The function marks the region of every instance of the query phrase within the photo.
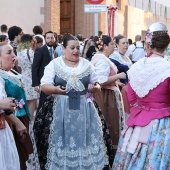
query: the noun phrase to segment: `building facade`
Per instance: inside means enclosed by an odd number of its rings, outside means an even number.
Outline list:
[[[51,30],[56,32],[59,34],[63,34],[67,32],[74,34],[74,35],[80,33],[85,37],[89,38],[92,35],[94,35],[94,13],[84,13],[84,5],[88,4],[87,0],[33,0],[26,1],[20,0],[7,0],[3,1],[1,0],[1,11],[0,20],[0,24],[7,24],[9,27],[15,25],[19,26],[27,33],[32,33],[32,28],[36,25],[40,25],[44,28],[44,32]],[[129,0],[104,0],[101,4],[105,4],[109,7],[113,7],[118,10],[116,10],[113,17],[109,20],[108,17],[108,11],[102,13],[98,13],[98,21],[99,19],[98,28],[104,34],[108,34],[109,26],[110,24],[112,27],[111,31],[114,31],[113,36],[117,34],[122,34],[134,40],[135,34],[140,34],[144,37],[147,30],[148,26],[154,22],[160,21],[164,23],[170,28],[170,19],[164,16],[159,15],[150,11],[152,10],[146,10],[148,5],[147,3],[143,3],[146,7],[144,9],[140,9],[135,6],[129,6]]]

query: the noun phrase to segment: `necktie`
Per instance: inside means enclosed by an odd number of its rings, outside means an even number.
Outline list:
[[[52,60],[53,58],[53,52],[51,47],[49,50],[49,51],[51,58]]]

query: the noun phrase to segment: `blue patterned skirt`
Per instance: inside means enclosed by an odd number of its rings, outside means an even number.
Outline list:
[[[151,128],[147,144],[139,143],[137,148],[134,154],[128,153],[126,149],[125,152],[121,151],[123,140],[122,136],[121,136],[119,141],[119,145],[114,162],[112,166],[113,170],[170,170],[170,117],[164,117],[166,118],[152,120],[151,124]]]

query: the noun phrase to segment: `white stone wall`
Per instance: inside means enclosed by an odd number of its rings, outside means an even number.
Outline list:
[[[33,34],[32,29],[35,25],[39,25],[42,23],[44,23],[44,16],[45,15],[41,14],[41,6],[43,9],[44,5],[44,0],[1,0],[0,3],[1,8],[0,13],[0,25],[5,24],[9,27],[16,25],[22,28],[25,33],[28,33]]]
[[[164,18],[158,15],[152,14],[154,13],[147,12],[143,10],[130,6],[127,6],[126,8],[128,15],[125,16],[125,20],[127,20],[127,24],[126,22],[125,27],[127,27],[126,33],[125,35],[129,38],[131,38],[134,42],[135,35],[138,34],[142,35],[143,39],[144,39],[145,34],[150,25],[155,22],[161,22],[165,24],[169,30],[170,32],[170,19]],[[135,13],[135,18],[134,16]]]

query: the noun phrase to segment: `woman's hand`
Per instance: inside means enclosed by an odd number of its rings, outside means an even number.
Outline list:
[[[22,139],[23,143],[26,137],[28,132],[27,133],[27,129],[24,125],[15,115],[11,114],[9,115],[5,115],[5,119],[9,122],[13,124],[15,127],[15,129],[19,135],[20,137],[21,135],[21,141]]]
[[[34,92],[35,91],[39,93],[41,92],[40,87],[39,86],[35,86],[34,88]]]
[[[23,143],[24,142],[27,136],[27,132],[28,134],[27,129],[21,121],[18,121],[16,125],[15,123],[15,126],[16,130],[19,135],[20,137],[21,135],[21,139]]]
[[[55,90],[57,94],[66,94],[67,90],[64,86],[58,85],[59,86],[55,86]]]
[[[58,85],[55,86],[50,84],[45,84],[41,86],[41,90],[45,93],[49,95],[54,94],[66,94],[67,90],[64,86]]]
[[[18,121],[16,125],[15,123],[15,126],[17,133],[21,136],[25,134],[26,136],[27,132],[28,134],[27,129],[21,121]]]
[[[15,100],[15,98],[11,98],[10,97],[0,100],[0,109],[3,110],[9,110],[13,111],[16,110],[16,105],[13,101]]]
[[[90,92],[95,93],[100,90],[101,90],[101,86],[97,83],[93,84],[89,84],[88,89]]]
[[[117,85],[121,87],[124,87],[126,85],[124,83],[118,82],[117,81]]]
[[[123,72],[118,74],[120,80],[121,79],[126,79],[126,74]]]

